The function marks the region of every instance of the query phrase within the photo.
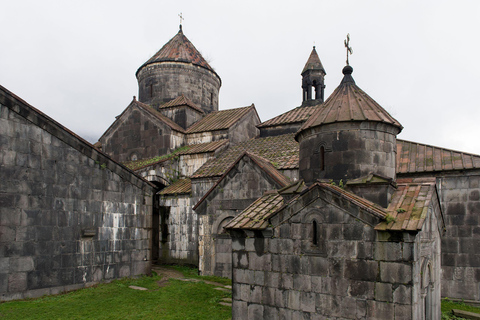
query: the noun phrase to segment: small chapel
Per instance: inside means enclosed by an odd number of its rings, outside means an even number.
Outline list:
[[[5,248],[0,270],[1,300],[21,299],[77,289],[104,280],[149,273],[153,263],[195,265],[201,274],[233,278],[233,319],[268,319],[309,317],[313,319],[439,319],[441,297],[480,301],[480,156],[397,138],[404,127],[356,84],[348,57],[346,66],[333,66],[344,78],[329,97],[325,97],[326,71],[314,46],[299,77],[299,105],[271,119],[262,122],[254,105],[220,109],[221,78],[185,35],[181,25],[177,34],[136,70],[139,94],[126,104],[93,146],[8,90],[0,86],[0,141],[2,148],[0,179],[8,183],[0,191],[2,237],[0,243]]]

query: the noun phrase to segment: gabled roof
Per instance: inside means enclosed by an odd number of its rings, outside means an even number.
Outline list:
[[[480,155],[471,154],[433,146],[424,144],[397,139],[397,159],[396,168],[397,173],[416,173],[455,170],[476,169],[480,169]]]
[[[175,149],[171,153],[164,155],[146,159],[142,159],[128,162],[124,163],[124,165],[132,170],[136,171],[168,160],[174,157],[181,155],[197,154],[204,153],[213,152],[217,150],[222,147],[227,145],[229,141],[228,139],[224,139],[220,140],[211,142],[185,146]]]
[[[155,63],[168,62],[180,62],[192,64],[206,69],[216,74],[212,67],[206,61],[195,47],[188,39],[183,33],[181,28],[176,35],[170,40],[154,55],[147,61],[137,70],[137,74],[144,66]]]
[[[309,58],[306,63],[304,68],[301,73],[302,74],[307,71],[310,70],[321,70],[325,73],[326,73],[324,68],[321,62],[314,46]]]
[[[436,182],[435,178],[418,178],[416,179],[401,179],[397,180],[397,189],[392,196],[392,198],[387,210],[389,218],[375,227],[376,230],[409,231],[418,231],[422,229],[430,207],[435,197],[437,197],[436,188]],[[441,210],[440,205],[437,210]]]
[[[279,125],[304,122],[319,108],[320,104],[315,106],[298,107],[292,110],[286,112],[278,116],[264,122],[256,126],[259,128],[275,126]]]
[[[187,178],[184,179],[180,179],[175,182],[169,186],[168,186],[160,191],[159,194],[164,195],[186,194],[192,193],[191,192],[191,180]]]
[[[182,106],[187,106],[203,114],[204,112],[202,109],[197,106],[189,99],[182,94],[178,97],[170,101],[163,104],[158,107],[160,109],[172,108]]]
[[[4,106],[30,122],[34,125],[42,129],[87,157],[94,160],[105,168],[113,172],[121,177],[125,180],[140,188],[146,187],[155,190],[156,186],[135,173],[128,168],[117,162],[85,140],[70,130],[59,123],[0,85],[0,105]]]
[[[273,190],[272,192],[266,192],[263,196],[259,198],[228,223],[225,227],[225,229],[237,229],[260,230],[266,229],[269,224],[268,219],[276,213],[284,204],[284,200],[282,196]]]
[[[290,183],[289,179],[283,175],[278,171],[275,168],[268,160],[256,155],[250,153],[245,151],[236,159],[224,173],[222,176],[199,201],[193,208],[194,210],[199,207],[202,202],[219,186],[228,175],[229,172],[233,170],[240,161],[245,157],[249,158],[274,181],[281,188],[287,187]]]
[[[218,176],[222,176],[242,154],[247,151],[251,154],[258,155],[266,159],[277,169],[294,169],[298,168],[299,150],[299,145],[294,139],[294,134],[286,134],[284,135],[267,137],[263,138],[256,138],[245,141],[231,147],[216,158],[208,161],[193,174],[192,178],[200,178]]]
[[[135,95],[132,101],[127,107],[120,115],[116,117],[116,119],[110,126],[102,135],[99,140],[104,136],[112,129],[114,128],[117,122],[121,121],[123,115],[130,109],[136,107],[141,110],[147,113],[154,119],[159,120],[174,130],[185,134],[185,130],[171,119],[163,115],[150,106],[139,101],[137,101]]]
[[[239,108],[216,111],[210,113],[200,120],[191,126],[187,131],[188,134],[193,133],[205,132],[228,129],[236,123],[242,118],[249,112],[253,110],[256,114],[255,106],[252,104],[251,106]]]
[[[326,124],[340,122],[363,121],[373,121],[387,123],[397,127],[402,130],[401,124],[395,119],[382,107],[368,95],[356,85],[354,80],[351,75],[354,69],[347,65],[343,70],[344,77],[341,83],[324,103],[321,107],[317,109],[301,128],[299,132],[306,129]]]

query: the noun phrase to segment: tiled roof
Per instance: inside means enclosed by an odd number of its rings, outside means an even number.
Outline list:
[[[302,74],[308,70],[323,70],[324,73],[325,71],[325,70],[320,60],[316,51],[315,46],[314,45],[313,49],[301,74]]]
[[[221,139],[221,140],[210,142],[191,145],[185,146],[188,147],[184,150],[179,152],[178,155],[196,154],[201,153],[213,152],[217,150],[219,148],[227,144],[228,144],[229,140],[227,139]]]
[[[288,178],[279,172],[268,160],[256,155],[250,153],[245,151],[235,160],[223,174],[222,176],[208,191],[198,202],[193,208],[195,210],[220,184],[229,174],[229,173],[237,164],[244,156],[248,157],[266,173],[275,181],[278,185],[282,189],[287,186],[291,183]]]
[[[154,55],[138,69],[137,73],[145,66],[149,64],[163,62],[179,62],[190,63],[202,67],[215,73],[216,74],[212,67],[206,61],[195,47],[187,38],[183,33],[184,32],[180,29],[178,33],[169,41]]]
[[[344,77],[341,83],[319,109],[315,111],[309,119],[305,122],[300,131],[309,128],[325,124],[340,122],[359,121],[376,121],[391,124],[397,127],[401,130],[403,128],[399,122],[395,119],[383,108],[375,101],[356,85],[351,75],[353,70],[349,65],[343,69]]]
[[[257,165],[269,175],[283,188],[289,185],[290,183],[289,179],[282,174],[266,159],[257,155],[253,154],[249,152],[245,152]]]
[[[397,173],[415,173],[453,170],[476,169],[480,168],[480,155],[476,155],[418,143],[397,139]]]
[[[180,179],[175,182],[169,186],[168,186],[160,191],[159,194],[164,195],[185,194],[187,194],[191,192],[191,180],[187,178],[185,179]]]
[[[151,158],[127,162],[123,164],[130,169],[135,171],[147,167],[166,161],[176,156],[183,155],[204,153],[216,151],[219,148],[229,143],[227,139],[224,139],[216,141],[192,145],[183,146],[174,150],[168,154]]]
[[[316,106],[306,107],[298,107],[292,110],[286,112],[278,116],[266,121],[262,123],[257,126],[258,128],[274,126],[279,125],[292,123],[305,122],[313,113],[320,105]]]
[[[421,230],[433,198],[436,194],[435,177],[428,179],[401,179],[397,180],[397,189],[392,196],[391,201],[387,209],[389,216],[386,220],[382,222],[375,227],[376,230],[416,231]]]
[[[385,218],[387,214],[384,208],[372,202],[350,192],[338,186],[327,183],[321,183],[317,182],[316,185],[328,190],[337,195],[348,200],[353,203],[377,217],[381,218]]]
[[[204,113],[204,111],[193,103],[193,102],[182,94],[176,98],[158,107],[160,109],[177,107],[178,106],[188,106],[197,111],[201,113]]]
[[[212,131],[228,129],[238,121],[249,112],[256,109],[253,104],[251,106],[239,108],[223,110],[219,111],[212,112],[205,116],[205,117],[194,124],[187,130],[187,133],[195,133]]]
[[[196,178],[216,176],[221,176],[232,166],[241,154],[247,151],[251,154],[258,155],[266,159],[277,169],[294,169],[298,168],[299,150],[299,145],[294,139],[294,134],[285,134],[287,135],[274,136],[252,139],[238,144],[230,148],[216,158],[206,162],[204,165],[195,172],[192,178]]]
[[[236,229],[262,230],[268,227],[268,219],[272,216],[283,206],[284,202],[283,197],[275,191],[271,192],[268,192],[254,202],[228,223],[225,227],[227,229],[231,228]]]

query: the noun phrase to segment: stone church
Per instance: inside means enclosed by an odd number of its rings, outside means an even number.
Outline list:
[[[356,85],[350,65],[343,69],[344,79],[329,98],[324,97],[326,71],[314,47],[301,73],[302,105],[262,123],[254,105],[219,111],[220,77],[187,38],[180,27],[179,32],[136,71],[139,92],[93,146],[2,87],[0,98],[1,177],[4,182],[0,191],[1,228],[0,289],[2,301],[70,290],[103,280],[148,273],[152,262],[198,265],[201,274],[233,277],[233,317],[238,319],[247,314],[253,319],[308,315],[313,319],[381,319],[438,318],[440,296],[480,301],[480,156],[396,138],[402,125]]]

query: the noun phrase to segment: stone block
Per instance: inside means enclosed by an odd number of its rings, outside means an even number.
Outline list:
[[[370,281],[376,281],[378,273],[378,264],[376,261],[362,260],[347,260],[345,266],[345,277],[349,279],[355,280]]]
[[[397,304],[411,304],[412,302],[412,288],[409,286],[400,285],[394,290],[393,295],[393,302]]]
[[[257,285],[261,286],[265,286],[265,272],[261,271],[254,271],[254,284]]]
[[[286,272],[281,274],[281,283],[280,288],[287,290],[293,289],[294,286],[293,281],[293,275],[289,273]]]
[[[263,305],[266,305],[275,306],[275,293],[277,289],[276,288],[266,287],[263,290],[263,298],[262,296]]]
[[[12,257],[9,262],[10,268],[11,269],[9,269],[11,273],[22,272],[26,272],[34,270],[34,262],[32,257],[18,257],[14,258]]]
[[[314,313],[316,310],[315,299],[316,301],[316,294],[312,292],[301,292],[300,295],[300,309],[305,312],[310,312]]]
[[[379,282],[375,283],[375,300],[379,301],[392,302],[393,300],[393,291],[392,284],[388,283],[384,283]]]
[[[277,307],[264,306],[264,318],[262,319],[277,320],[279,319],[279,311]]]
[[[357,300],[356,303],[356,313],[355,311],[356,316],[358,319],[362,319],[366,317],[367,311],[367,301],[365,300]]]
[[[350,281],[349,283],[348,294],[353,297],[359,299],[369,299],[369,300],[374,298],[375,288],[375,284],[374,282],[362,281]]]
[[[408,320],[413,319],[412,305],[401,305],[395,304],[394,309],[395,320]]]
[[[307,292],[311,291],[311,277],[310,275],[298,274],[296,275],[294,275],[294,289],[300,291],[307,291]]]
[[[394,315],[394,304],[384,302],[374,301],[371,300],[367,302],[367,319],[375,320],[379,320],[392,319],[392,315]]]
[[[403,259],[402,248],[402,243],[396,242],[376,242],[375,245],[375,260],[384,261],[400,261]]]
[[[290,290],[288,292],[288,302],[287,307],[292,310],[300,310],[300,291]]]
[[[246,301],[233,300],[232,305],[232,319],[240,319],[244,318],[247,313],[248,315],[248,305]]]
[[[27,288],[27,273],[25,272],[18,272],[16,273],[10,273],[8,277],[8,291],[12,293],[15,292],[21,292],[26,290]]]
[[[263,314],[264,308],[262,305],[258,304],[252,304],[248,305],[248,319],[257,320],[262,320],[264,319]]]
[[[412,279],[412,267],[410,264],[397,262],[380,262],[380,279],[382,282],[391,283],[407,284],[411,283]]]
[[[262,303],[263,293],[263,287],[261,286],[257,286],[251,285],[250,288],[250,296],[249,301],[255,303],[261,304]]]
[[[341,307],[340,311],[341,311],[340,315],[345,318],[347,318],[351,317],[356,314],[357,304],[356,305],[357,300],[351,297],[346,296],[341,298]]]
[[[267,272],[266,274],[265,285],[269,287],[279,288],[281,284],[281,274],[277,272]]]

